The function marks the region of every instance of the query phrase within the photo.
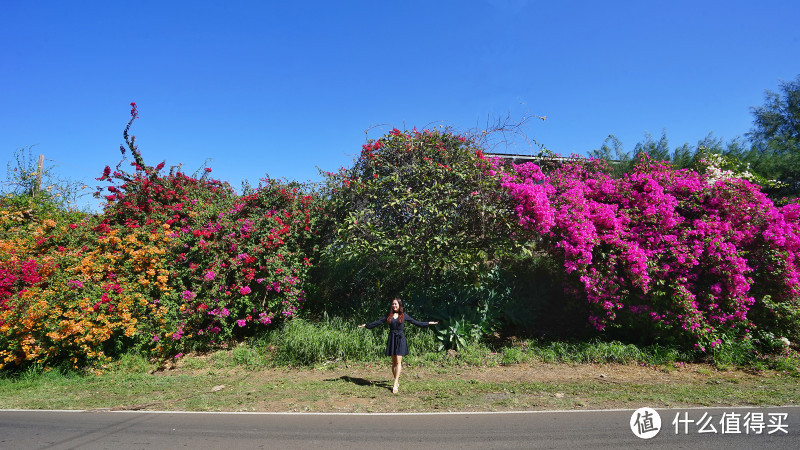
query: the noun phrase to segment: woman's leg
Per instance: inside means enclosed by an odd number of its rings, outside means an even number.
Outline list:
[[[396,393],[398,390],[399,384],[399,377],[402,371],[402,355],[392,355],[392,371],[394,378],[393,393]]]

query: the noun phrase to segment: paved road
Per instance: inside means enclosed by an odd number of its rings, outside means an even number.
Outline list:
[[[555,448],[622,448],[795,449],[800,448],[800,407],[783,408],[749,409],[724,408],[657,410],[662,420],[661,432],[647,441],[636,437],[630,427],[633,410],[474,414],[470,413],[386,415],[264,414],[221,414],[209,413],[70,411],[0,411],[0,449],[51,448],[55,449],[136,448],[212,448],[216,449],[263,448],[335,449],[340,448]],[[762,434],[746,434],[743,418],[748,413],[763,413]],[[706,413],[717,433],[698,433],[698,423]],[[725,413],[728,418],[727,431],[739,430],[741,434],[722,433],[720,421]],[[677,435],[672,422],[676,415],[682,420]],[[786,414],[779,424],[777,414]],[[758,421],[750,423],[757,429]],[[785,428],[785,433],[775,428]]]

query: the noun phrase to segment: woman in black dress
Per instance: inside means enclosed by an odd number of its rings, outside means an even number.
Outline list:
[[[392,357],[392,370],[394,381],[392,392],[397,394],[399,387],[398,379],[402,370],[402,357],[409,353],[407,342],[403,330],[405,321],[421,327],[439,324],[435,321],[427,322],[421,322],[414,319],[409,315],[404,312],[402,302],[398,297],[392,300],[388,315],[373,322],[368,324],[360,324],[359,328],[365,327],[371,329],[383,323],[387,323],[390,327],[385,354]]]

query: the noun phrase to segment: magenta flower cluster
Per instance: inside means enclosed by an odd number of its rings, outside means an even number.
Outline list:
[[[27,289],[35,286],[45,280],[45,276],[42,273],[43,266],[33,259],[29,259],[24,261],[3,261],[0,265],[0,310],[11,309],[11,304],[15,298],[20,297]],[[1,321],[0,325],[4,325]]]
[[[800,295],[800,205],[775,206],[754,184],[742,179],[711,180],[693,171],[673,169],[667,164],[644,160],[630,173],[617,180],[609,176],[602,163],[596,161],[566,164],[545,175],[539,166],[528,162],[505,171],[496,160],[492,166],[513,201],[520,225],[562,264],[573,292],[588,300],[593,312],[588,319],[600,331],[613,324],[640,326],[656,336],[665,336],[704,351],[733,339],[750,338],[760,326],[769,321],[772,331],[778,315],[773,306],[776,302],[797,309]],[[798,335],[796,328],[780,330],[785,335]]]
[[[175,309],[181,311],[180,328],[176,333],[181,339],[182,345],[210,345],[243,336],[296,315],[305,301],[303,286],[307,281],[309,260],[300,243],[312,236],[312,197],[303,195],[297,187],[265,179],[259,187],[249,195],[234,198],[215,212],[204,217],[204,220],[186,221],[183,226],[172,228],[171,237],[178,243],[175,247],[177,265],[171,281],[179,296]],[[188,337],[194,342],[182,344]],[[174,346],[173,351],[181,350],[181,346]]]

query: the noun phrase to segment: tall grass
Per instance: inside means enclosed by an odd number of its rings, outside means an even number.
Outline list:
[[[317,364],[328,361],[361,361],[373,358],[377,355],[380,347],[380,342],[371,331],[357,329],[353,324],[344,322],[339,317],[315,323],[300,319],[293,320],[284,324],[283,328],[268,335],[265,341],[270,347],[274,347],[275,351],[273,361],[279,365],[303,366]]]
[[[371,330],[357,328],[357,324],[345,321],[338,317],[334,317],[315,322],[297,319],[285,323],[282,328],[271,332],[261,340],[261,345],[273,351],[272,362],[277,365],[306,366],[334,361],[367,362],[381,358],[384,354],[388,331],[385,326]],[[436,343],[431,331],[407,326],[406,333],[410,351],[414,355],[426,354],[435,351]]]
[[[639,347],[614,341],[565,342],[561,341],[543,342],[528,340],[493,349],[483,342],[471,342],[454,353],[436,351],[437,344],[432,330],[406,326],[406,333],[411,353],[407,361],[413,364],[455,364],[478,365],[512,364],[527,362],[566,363],[616,363],[623,364],[642,363],[658,365],[679,361],[691,361],[693,356],[671,348],[660,346]],[[334,317],[315,322],[297,319],[285,323],[282,328],[271,332],[252,344],[264,350],[254,353],[271,354],[270,360],[272,364],[280,366],[311,366],[328,362],[369,362],[383,358],[388,330],[384,327],[371,330],[359,329],[356,324]],[[238,351],[244,356],[247,351],[243,349]]]
[[[632,344],[626,344],[615,341],[608,342],[597,340],[586,342],[572,342],[556,341],[546,342],[526,341],[511,347],[503,348],[501,361],[505,364],[509,364],[530,361],[536,361],[550,363],[614,363],[623,364],[642,363],[654,365],[659,365],[679,361],[687,361],[691,359],[691,355],[679,351],[673,348],[658,346],[638,347]]]
[[[574,342],[526,340],[491,345],[481,341],[468,342],[456,352],[436,351],[437,343],[433,330],[408,326],[405,330],[411,354],[404,360],[409,364],[436,366],[493,366],[535,362],[576,364],[599,363],[665,365],[677,362],[708,362],[723,368],[734,366],[779,370],[799,375],[800,359],[796,352],[771,358],[759,357],[745,344],[732,346],[715,354],[702,357],[659,345],[641,347],[616,341],[595,340]],[[386,360],[384,353],[388,330],[387,326],[370,330],[357,328],[357,324],[337,317],[326,317],[318,321],[297,318],[287,322],[279,328],[235,346],[227,351],[221,351],[199,358],[188,358],[182,363],[191,368],[243,367],[257,369],[270,366],[289,367],[307,367],[330,363],[365,363]],[[141,354],[130,353],[122,355],[110,368],[119,376],[150,372],[156,366]],[[33,367],[16,374],[0,373],[0,378],[14,379],[16,383],[27,384],[79,375],[69,371],[47,371]]]

